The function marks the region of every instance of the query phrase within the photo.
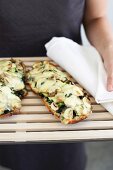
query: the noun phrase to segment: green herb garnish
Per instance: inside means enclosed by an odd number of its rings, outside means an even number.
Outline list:
[[[43,93],[39,93],[39,95],[43,98],[45,98],[45,95]]]
[[[57,72],[54,68],[53,71],[53,72]]]
[[[35,82],[35,88],[37,86],[37,82]]]
[[[53,101],[51,98],[50,100],[47,96],[46,100],[50,105]]]
[[[67,94],[66,93],[65,97],[69,97],[73,94],[71,93]]]
[[[60,102],[56,104],[59,106],[57,107],[60,107],[66,104],[63,103],[65,102]]]
[[[83,96],[79,96],[80,99],[83,99],[85,97]]]
[[[41,82],[41,86],[42,85],[46,82]]]
[[[22,98],[24,96],[25,92],[24,90],[19,90],[21,91],[14,91],[14,94],[18,96],[20,98]]]
[[[4,109],[4,114],[6,114],[10,112],[10,110],[6,109],[5,111]]]
[[[64,108],[66,108],[66,104],[65,106],[64,102],[59,102],[61,103],[57,103],[57,104],[59,108],[56,112],[61,113]]]
[[[77,111],[73,110],[73,116],[76,117],[77,115]]]

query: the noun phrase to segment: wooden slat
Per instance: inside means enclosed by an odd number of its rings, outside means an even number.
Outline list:
[[[39,98],[36,94],[31,91],[29,91],[29,92],[25,98],[32,98],[30,99],[35,98]]]
[[[26,105],[31,106],[43,106],[44,104],[41,99],[35,98],[29,99],[31,98],[27,98],[22,100],[22,105],[24,106],[28,106]]]
[[[112,115],[106,111],[107,112],[99,112],[93,113],[85,120],[101,121],[99,120],[103,121],[107,120],[105,121],[109,120],[113,120],[113,115]]]
[[[48,122],[58,122],[58,119],[57,121],[51,113],[47,114],[43,113],[44,114],[28,114],[14,115],[12,117],[8,117],[3,119],[0,119],[0,123],[7,123],[5,124],[12,123],[17,123],[22,122],[20,123],[27,122],[33,122],[37,123],[38,122],[42,123],[45,122],[43,123]]]
[[[51,113],[45,114],[46,113],[43,113],[39,114],[29,114],[13,115],[12,117],[8,117],[6,118],[0,119],[0,123],[16,123],[23,122],[21,123],[26,122],[36,122],[34,123],[39,122],[41,123],[46,122],[59,122],[59,121],[55,119],[53,115]],[[107,112],[101,112],[103,113],[96,112],[98,113],[93,113],[85,120],[83,121],[102,121],[113,120],[113,115],[111,115],[111,114]]]
[[[95,104],[96,105],[92,105],[92,108],[93,112],[105,112],[106,110],[103,106]]]
[[[33,65],[34,61],[25,61],[24,63],[27,67],[31,67]]]
[[[49,113],[48,109],[44,106],[24,106],[22,107],[20,112],[23,114],[31,114],[44,113]]]
[[[8,124],[0,124],[0,131],[4,131],[8,132],[9,130],[9,132],[14,131],[44,131],[42,132],[47,131],[64,131],[66,130],[71,131],[69,130],[73,131],[76,130],[74,131],[81,130],[88,130],[101,129],[99,130],[104,129],[113,129],[113,121],[97,121],[99,122],[95,121],[84,121],[80,122],[76,124],[70,124],[67,126],[68,125],[64,125],[59,122],[55,123],[57,122],[45,123],[24,123]]]
[[[3,142],[30,142],[28,141],[37,142],[61,142],[65,141],[64,142],[84,141],[91,141],[104,140],[108,140],[113,139],[113,130],[92,130],[88,131],[63,131],[57,132],[59,131],[53,132],[24,132],[8,133],[4,133],[1,135],[0,136],[0,141]]]

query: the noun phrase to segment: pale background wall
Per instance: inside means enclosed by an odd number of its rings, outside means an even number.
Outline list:
[[[113,0],[108,0],[108,17],[111,23],[113,29]]]

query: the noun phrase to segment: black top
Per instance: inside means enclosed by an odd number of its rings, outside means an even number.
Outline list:
[[[50,40],[54,36],[64,36],[70,38],[79,43],[81,43],[80,34],[80,27],[82,20],[84,8],[84,0],[0,0],[0,57],[9,56],[31,56],[46,55],[45,51],[44,44]],[[86,159],[83,146],[81,143],[76,143],[71,144],[67,143],[52,144],[28,144],[24,144],[10,145],[0,145],[0,164],[8,167],[14,170],[76,170],[85,170],[85,165]]]
[[[85,0],[7,0],[0,0],[0,56],[32,56],[45,55],[46,50],[45,52],[44,44],[50,40],[53,36],[64,36],[73,40],[79,43],[81,43],[80,34],[80,28],[82,20],[84,8],[84,4]]]

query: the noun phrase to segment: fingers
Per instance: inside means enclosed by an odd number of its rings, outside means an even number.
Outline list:
[[[111,45],[106,47],[106,49],[103,54],[103,58],[104,60],[103,59],[104,64],[107,74],[107,90],[109,91],[113,91],[113,44]]]
[[[107,72],[107,90],[111,92],[112,90],[113,92],[113,61],[109,60],[108,62],[107,60],[104,64]]]
[[[107,90],[109,91],[113,91],[113,76],[109,75],[108,74],[107,83]]]
[[[113,91],[113,66],[111,65],[109,65],[108,70],[107,74],[108,72],[107,83],[107,90],[109,91]]]

